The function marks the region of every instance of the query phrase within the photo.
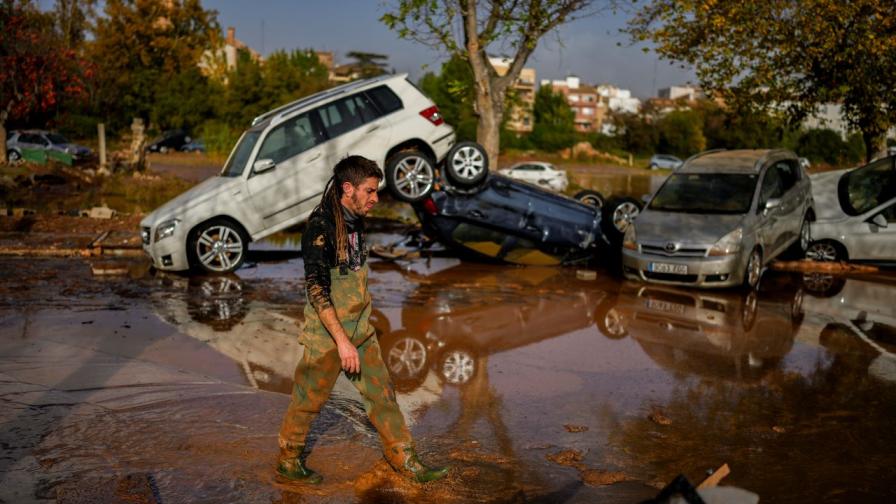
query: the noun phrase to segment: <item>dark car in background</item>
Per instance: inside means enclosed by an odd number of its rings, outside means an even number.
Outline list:
[[[193,139],[183,130],[177,129],[163,132],[160,136],[153,140],[146,148],[150,152],[166,153],[172,151],[177,151],[182,150],[184,146],[190,144]]]

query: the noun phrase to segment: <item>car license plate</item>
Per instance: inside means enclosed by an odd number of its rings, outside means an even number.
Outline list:
[[[680,274],[682,275],[687,274],[687,265],[678,264],[662,263],[649,263],[648,267],[649,271],[657,273],[663,273]]]
[[[681,304],[653,299],[647,299],[646,304],[647,308],[655,311],[659,311],[676,314],[684,314],[685,306]]]

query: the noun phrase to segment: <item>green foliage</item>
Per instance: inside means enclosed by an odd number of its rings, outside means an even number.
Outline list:
[[[219,120],[212,120],[207,122],[201,127],[199,132],[200,136],[205,142],[207,152],[211,154],[220,155],[225,155],[229,154],[239,138],[241,132],[241,128],[235,128]]]
[[[891,79],[896,71],[896,3],[891,0],[783,0],[771,2],[720,2],[716,0],[655,0],[644,5],[630,23],[628,31],[634,41],[650,41],[661,56],[693,65],[703,88],[718,95],[735,108],[753,106],[768,110],[784,107],[790,123],[797,124],[820,104],[839,102],[850,126],[863,132],[868,159],[879,149],[896,116],[896,88]]]
[[[822,162],[832,165],[850,164],[861,160],[864,154],[864,144],[860,134],[852,134],[848,141],[843,140],[839,133],[830,129],[812,129],[802,133],[797,141],[796,152],[801,156],[806,157],[814,163]]]
[[[169,79],[159,83],[155,91],[155,101],[150,111],[150,122],[160,130],[179,129],[189,130],[196,125],[201,124],[212,112],[212,102],[208,99],[212,92],[212,86],[206,77],[202,75],[198,67],[190,67],[174,75]]]
[[[475,92],[473,85],[473,76],[470,67],[460,57],[452,57],[442,65],[440,74],[426,73],[418,83],[419,88],[438,106],[441,113],[446,122],[454,127],[459,141],[476,141],[477,119],[474,113]]]
[[[657,129],[659,134],[658,151],[664,153],[669,153],[681,157],[686,157],[704,150],[706,145],[706,139],[703,133],[703,121],[698,112],[691,110],[677,110],[664,115],[657,123]]]
[[[635,154],[650,155],[655,152],[657,146],[659,141],[659,132],[646,116],[636,114],[622,113],[613,116],[613,120],[621,146],[627,151]]]
[[[349,51],[345,56],[355,61],[351,64],[358,68],[361,78],[369,78],[378,76],[386,73],[386,62],[388,59],[388,55],[359,51]]]
[[[576,135],[574,123],[575,116],[573,111],[569,106],[565,96],[561,93],[555,93],[550,86],[541,86],[535,96],[534,109],[534,127],[530,140],[535,147],[547,151],[555,151],[572,146],[576,140]]]

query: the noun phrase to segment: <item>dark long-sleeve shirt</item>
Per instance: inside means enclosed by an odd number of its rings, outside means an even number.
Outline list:
[[[343,215],[345,219],[348,242],[348,263],[340,265],[337,258],[335,220],[329,209],[318,208],[311,215],[302,238],[302,249],[305,273],[305,286],[307,298],[318,313],[323,309],[334,306],[330,295],[331,284],[330,269],[338,267],[346,271],[350,270],[357,271],[366,263],[366,250],[364,246],[364,234],[363,219],[352,214],[343,208]]]

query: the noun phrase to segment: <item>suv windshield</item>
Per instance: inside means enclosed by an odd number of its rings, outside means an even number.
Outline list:
[[[242,174],[255,145],[261,134],[261,130],[248,130],[243,136],[237,144],[232,153],[227,163],[222,170],[221,176],[230,177],[237,177]]]
[[[651,202],[648,209],[662,211],[707,214],[742,214],[749,211],[758,177],[754,174],[717,174],[674,174],[665,182]]]
[[[840,203],[844,212],[850,215],[859,215],[880,205],[896,196],[896,169],[894,169],[894,161],[896,157],[888,157],[846,173],[840,179],[838,190]]]

